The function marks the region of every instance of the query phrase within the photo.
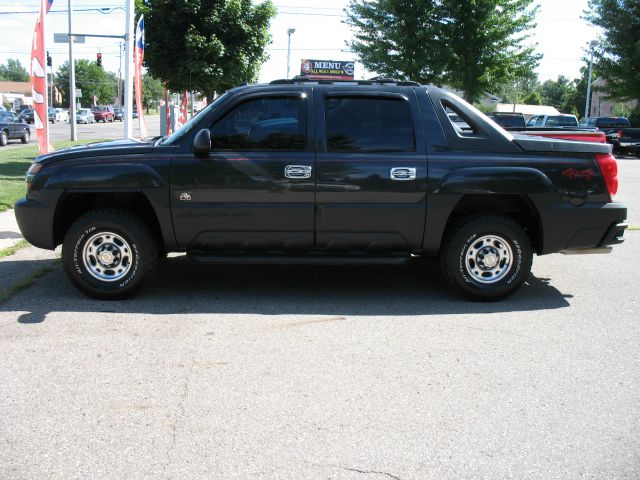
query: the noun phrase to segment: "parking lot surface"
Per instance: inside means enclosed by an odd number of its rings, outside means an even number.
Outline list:
[[[401,267],[221,267],[194,265],[181,255],[162,261],[152,282],[139,296],[124,302],[100,302],[85,297],[71,286],[59,265],[0,307],[0,478],[213,478],[316,479],[577,478],[640,478],[640,335],[638,283],[640,231],[633,230],[611,255],[535,257],[532,277],[513,297],[498,303],[471,303],[450,293],[433,261]],[[628,203],[630,224],[640,225],[640,160],[622,160],[620,200]],[[42,260],[9,258],[0,262],[0,279],[3,269]]]

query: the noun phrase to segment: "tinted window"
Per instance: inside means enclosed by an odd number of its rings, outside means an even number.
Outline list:
[[[577,126],[578,124],[576,117],[566,116],[548,116],[546,122],[546,126]]]
[[[246,101],[234,108],[215,123],[211,129],[213,147],[219,149],[248,150],[300,150],[305,148],[306,144],[305,111],[305,100],[300,97],[264,97]]]
[[[349,97],[331,97],[325,99],[325,104],[328,150],[337,151],[415,151],[415,144],[413,126],[408,102],[402,99],[384,98]]]
[[[600,118],[597,122],[597,127],[602,128],[620,128],[629,127],[629,123],[627,119],[619,118]]]
[[[522,116],[514,115],[505,115],[495,114],[490,116],[497,124],[506,127],[524,127],[524,119]]]

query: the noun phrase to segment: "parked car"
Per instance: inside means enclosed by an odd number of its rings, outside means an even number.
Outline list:
[[[94,106],[91,110],[94,116],[96,122],[114,122],[115,116],[114,109],[110,106]]]
[[[34,123],[34,110],[31,108],[26,108],[28,109],[24,109],[18,114],[19,119],[24,121],[25,123],[30,124]]]
[[[117,120],[122,122],[124,119],[124,109],[122,108],[114,108],[114,120]]]
[[[9,111],[0,111],[0,146],[4,146],[7,145],[8,141],[12,139],[20,139],[23,144],[29,143],[30,139],[30,127],[13,112]]]
[[[83,109],[79,109],[76,113],[76,122],[79,123],[89,124],[90,123],[95,123],[95,118],[91,110],[86,108],[81,108]]]
[[[56,121],[56,112],[55,108],[50,107],[49,106],[47,110],[48,114],[48,121],[51,123],[55,123]]]
[[[589,117],[581,120],[580,125],[582,127],[587,127],[596,128],[599,130],[604,131],[606,135],[616,132],[622,128],[630,128],[630,121],[625,117]]]
[[[574,128],[579,126],[579,125],[576,115],[563,114],[558,115],[540,115],[534,116],[527,122],[527,127],[561,127],[565,128],[567,127]]]
[[[68,122],[69,120],[69,114],[67,110],[62,108],[57,108],[55,109],[56,113],[56,122]]]
[[[179,251],[202,263],[403,263],[418,257],[439,257],[445,281],[455,289],[475,299],[500,299],[512,293],[528,279],[534,253],[607,253],[625,238],[627,207],[611,200],[617,190],[617,165],[609,144],[508,133],[452,92],[408,81],[320,82],[293,79],[233,88],[170,136],[148,141],[121,140],[58,151],[37,157],[27,173],[27,196],[16,203],[15,214],[24,237],[36,247],[51,249],[62,243],[62,261],[67,275],[80,290],[95,298],[114,299],[129,297],[150,277],[161,253]],[[454,113],[470,127],[462,133],[446,112]]]
[[[499,125],[506,128],[525,128],[526,125],[524,116],[522,113],[500,112],[493,112],[486,115]]]

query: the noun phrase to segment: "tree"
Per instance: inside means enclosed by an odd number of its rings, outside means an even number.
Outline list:
[[[523,103],[526,105],[542,105],[542,101],[541,96],[539,91],[531,91],[525,98],[524,96]]]
[[[164,86],[162,82],[152,77],[149,73],[144,73],[142,80],[142,100],[143,106],[148,113],[149,108],[155,107],[163,97],[164,93]]]
[[[7,60],[6,65],[0,65],[0,80],[8,81],[23,82],[30,82],[30,77],[29,72],[23,67],[18,59],[11,59],[11,58]]]
[[[594,56],[599,66],[600,75],[606,82],[605,90],[609,98],[624,101],[640,99],[640,44],[638,40],[640,29],[640,0],[589,0],[589,9],[586,15],[586,19],[604,30],[604,36],[596,47]]]
[[[535,67],[540,57],[534,53],[534,46],[525,46],[527,31],[532,29],[537,7],[532,7],[533,0],[479,0],[464,2],[453,0],[352,0],[346,10],[347,22],[354,31],[354,40],[348,44],[367,68],[387,76],[408,77],[423,83],[446,84],[464,90],[466,100],[476,100],[483,92],[527,76]]]
[[[81,103],[86,106],[92,105],[94,96],[97,96],[99,104],[108,104],[113,103],[117,93],[117,78],[115,74],[107,72],[95,62],[84,59],[75,60],[75,74],[76,88],[81,89],[82,93]],[[66,62],[60,66],[56,74],[56,83],[63,92],[63,104],[69,105],[69,63]]]
[[[270,21],[275,15],[275,9],[270,1],[255,5],[249,0],[196,0],[176,2],[172,0],[148,0],[140,11],[145,14],[145,64],[153,76],[166,81],[168,88],[177,91],[194,90],[203,92],[210,100],[216,91],[224,91],[245,81],[250,82],[256,81],[261,65],[267,58],[265,49],[270,40],[268,30]]]

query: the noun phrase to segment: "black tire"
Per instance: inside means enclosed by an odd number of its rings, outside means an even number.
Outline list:
[[[27,129],[27,132],[26,130],[21,138],[21,142],[24,144],[28,144],[30,141],[30,133]]]
[[[8,136],[7,132],[3,130],[3,131],[0,132],[0,146],[6,146],[8,142]]]
[[[125,211],[116,209],[99,209],[88,212],[76,220],[66,233],[63,244],[62,258],[65,271],[76,287],[89,296],[105,300],[115,300],[130,297],[139,290],[145,280],[152,275],[158,260],[158,249],[157,242],[150,228],[140,218]],[[111,263],[106,267],[97,256],[106,254]],[[108,267],[115,265],[113,269]]]
[[[445,239],[440,257],[441,269],[446,281],[457,291],[476,300],[499,300],[515,292],[529,276],[532,264],[533,251],[530,240],[525,230],[517,223],[508,217],[500,215],[479,215],[466,218],[451,228],[450,233]]]

